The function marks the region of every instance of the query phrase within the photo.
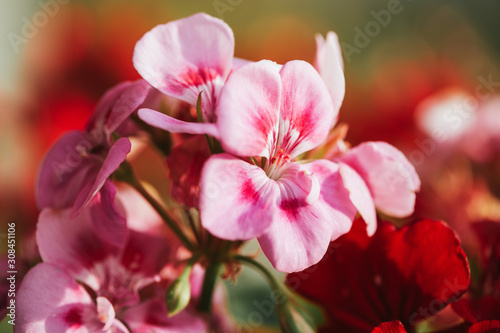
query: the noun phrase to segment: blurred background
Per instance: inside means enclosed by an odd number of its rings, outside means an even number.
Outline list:
[[[236,43],[235,56],[251,60],[270,59],[280,63],[295,59],[313,62],[315,51],[314,35],[332,30],[338,34],[343,50],[347,85],[346,96],[339,119],[349,125],[347,140],[354,145],[363,141],[384,140],[403,150],[415,165],[423,181],[414,218],[421,216],[444,220],[458,232],[472,259],[478,246],[470,233],[469,224],[480,221],[500,221],[500,169],[498,141],[488,138],[492,151],[479,158],[461,149],[462,139],[445,145],[420,127],[422,102],[445,91],[459,91],[484,104],[500,93],[500,44],[498,18],[500,14],[500,2],[456,0],[441,1],[381,0],[348,1],[246,0],[175,1],[171,0],[120,0],[96,1],[62,0],[16,1],[0,0],[0,142],[0,243],[4,253],[8,222],[16,222],[18,261],[28,266],[37,259],[33,233],[38,213],[34,198],[34,185],[38,166],[47,150],[64,131],[82,129],[97,101],[106,89],[121,81],[140,78],[131,63],[134,46],[144,33],[157,25],[202,11],[225,20],[234,31]],[[244,288],[230,287],[230,303],[237,320],[248,321],[258,302],[270,296],[259,277],[246,273],[239,282]],[[143,178],[157,185],[160,191],[167,191],[162,160],[146,150],[137,161],[139,172]],[[263,318],[264,327],[276,325],[272,314]],[[11,329],[4,321],[2,328],[7,332]]]

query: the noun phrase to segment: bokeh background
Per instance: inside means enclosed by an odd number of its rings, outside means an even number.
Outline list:
[[[4,253],[8,222],[16,222],[18,240],[18,261],[30,265],[36,253],[32,235],[38,214],[34,198],[34,186],[38,165],[51,144],[66,130],[82,128],[102,93],[117,82],[140,78],[132,65],[133,47],[142,35],[156,25],[202,11],[225,20],[233,29],[236,41],[235,56],[252,60],[269,59],[282,63],[295,58],[313,62],[315,51],[314,34],[336,31],[343,47],[347,87],[339,121],[349,124],[347,139],[353,144],[371,140],[384,140],[403,150],[416,165],[423,180],[422,193],[419,197],[415,217],[422,216],[446,220],[459,234],[473,257],[475,243],[467,241],[468,223],[484,219],[500,221],[500,211],[498,201],[500,164],[497,156],[479,163],[459,154],[442,161],[438,148],[429,153],[420,145],[425,135],[417,125],[417,107],[424,99],[445,89],[460,89],[474,96],[478,90],[500,95],[500,2],[457,0],[440,1],[408,0],[318,1],[288,0],[218,0],[214,1],[174,0],[119,0],[96,1],[62,0],[18,1],[0,0],[0,244]],[[259,276],[245,273],[237,286],[229,286],[231,307],[237,319],[247,321],[257,302],[270,297]],[[162,160],[146,150],[136,161],[141,177],[168,192]],[[271,315],[263,319],[266,327],[271,331],[276,319]],[[0,331],[10,332],[11,328],[3,322]]]

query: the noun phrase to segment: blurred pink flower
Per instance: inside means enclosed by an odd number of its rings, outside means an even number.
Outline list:
[[[174,265],[179,243],[174,239],[165,238],[161,220],[139,195],[124,193],[121,197],[125,202],[118,201],[116,210],[113,201],[115,192],[108,196],[98,195],[90,203],[74,220],[70,221],[71,209],[59,210],[47,208],[42,211],[38,225],[37,238],[43,263],[39,264],[26,275],[18,294],[19,322],[16,328],[21,332],[51,332],[71,330],[79,330],[93,332],[129,332],[128,327],[133,331],[170,332],[197,332],[205,330],[205,322],[186,311],[168,319],[164,298],[165,289],[160,287],[145,299],[139,296],[139,291],[160,281],[160,272],[167,264]],[[130,216],[128,228],[118,210],[128,212],[138,210]]]
[[[108,178],[119,166],[125,159],[131,148],[129,139],[123,138],[113,141],[112,135],[123,123],[145,100],[151,88],[144,80],[133,82],[126,82],[118,85],[108,91],[102,98],[93,115],[88,122],[84,131],[75,130],[65,134],[54,144],[45,157],[39,172],[36,189],[37,202],[40,209],[49,208],[63,209],[72,206],[72,217],[76,216],[92,199],[102,187]]]

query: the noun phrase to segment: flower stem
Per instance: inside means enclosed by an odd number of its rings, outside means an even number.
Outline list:
[[[194,248],[192,243],[183,232],[182,230],[175,221],[169,214],[161,203],[158,202],[144,187],[141,183],[136,177],[133,171],[131,166],[125,160],[117,171],[117,177],[121,180],[126,182],[135,188],[150,204],[157,212],[164,221],[168,227],[172,230],[182,243],[188,250],[193,251]]]
[[[186,217],[189,223],[189,225],[193,233],[195,238],[198,245],[202,245],[202,241],[198,226],[197,225],[196,221],[195,221],[191,212],[189,209],[185,209],[184,212],[185,210]]]
[[[208,313],[211,311],[212,297],[222,264],[218,260],[210,263],[206,270],[201,293],[200,301],[198,305],[198,310],[204,313]]]
[[[282,284],[278,281],[276,277],[269,272],[262,264],[255,260],[249,257],[242,255],[234,255],[232,258],[243,263],[244,264],[258,270],[259,271],[263,274],[268,281],[270,285],[273,289],[279,290],[283,290]]]

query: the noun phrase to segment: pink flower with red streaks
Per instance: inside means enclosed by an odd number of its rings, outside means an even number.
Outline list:
[[[269,61],[263,61],[244,66],[230,76],[220,96],[217,122],[223,147],[228,153],[212,156],[206,163],[202,174],[200,204],[202,225],[217,237],[233,240],[245,240],[257,237],[265,254],[278,270],[289,272],[301,270],[319,261],[327,249],[329,242],[348,231],[356,212],[343,186],[337,164],[323,160],[301,165],[293,158],[319,145],[326,137],[336,114],[328,92],[321,78],[312,66],[302,61],[293,61],[281,66]],[[256,166],[244,157],[257,156],[261,159]]]
[[[413,214],[415,203],[415,194],[420,188],[420,180],[413,166],[399,150],[385,142],[369,142],[363,143],[351,149],[343,140],[347,130],[343,128],[339,128],[331,133],[328,140],[328,148],[325,157],[338,163],[340,172],[345,186],[349,191],[351,200],[365,221],[370,225],[376,225],[376,209],[388,215],[396,217],[405,217]],[[337,35],[330,31],[325,39],[320,35],[316,35],[317,50],[314,65],[322,77],[328,89],[336,111],[340,108],[345,92],[342,55]],[[335,121],[339,117],[337,111]]]
[[[203,13],[199,13],[189,17],[157,26],[143,36],[136,45],[133,58],[134,66],[144,79],[164,94],[177,98],[195,106],[201,91],[202,117],[203,123],[194,123],[182,121],[150,109],[139,109],[139,117],[150,125],[172,132],[196,134],[208,134],[217,138],[217,129],[214,123],[216,119],[216,108],[220,92],[233,67],[237,68],[246,61],[239,59],[234,62],[234,37],[231,28],[223,21]]]

